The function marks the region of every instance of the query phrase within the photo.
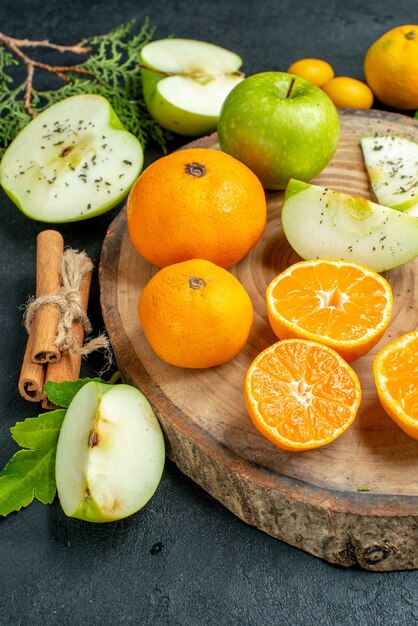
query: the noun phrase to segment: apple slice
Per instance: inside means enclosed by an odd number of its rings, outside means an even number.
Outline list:
[[[418,219],[399,211],[379,205],[367,200],[319,186],[292,179],[287,186],[283,203],[281,220],[284,232],[292,248],[305,260],[320,258],[334,258],[360,263],[376,271],[381,272],[408,262],[418,255]]]
[[[388,207],[399,210],[414,216],[418,216],[418,144],[411,140],[402,137],[392,136],[371,136],[360,139],[365,163],[372,189],[379,203]]]
[[[127,517],[142,508],[153,495],[160,481],[164,465],[165,455],[164,441],[160,425],[150,404],[140,391],[129,385],[108,385],[92,381],[86,384],[74,397],[66,413],[58,440],[56,458],[56,477],[57,489],[61,505],[66,515],[92,522],[107,522]]]
[[[192,40],[174,38],[154,41],[144,46],[141,51],[141,61],[144,98],[151,115],[160,125],[178,134],[189,136],[201,135],[215,131],[222,103],[233,87],[243,79],[243,75],[239,71],[243,61],[237,54],[213,44]]]
[[[106,98],[96,95],[79,95],[67,98],[49,107],[31,121],[14,140],[5,153],[0,165],[0,183],[8,195],[24,214],[36,220],[55,223],[77,221],[98,215],[112,208],[126,196],[141,170],[143,162],[143,149],[137,138],[125,130]]]

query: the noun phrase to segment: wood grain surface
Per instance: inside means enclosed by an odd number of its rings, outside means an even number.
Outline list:
[[[255,356],[266,347],[277,340],[268,323],[264,298],[266,286],[274,276],[299,258],[289,246],[281,229],[280,214],[283,192],[268,193],[268,222],[263,238],[232,271],[244,285],[252,299],[255,312],[254,326],[245,349],[233,360],[219,367],[203,370],[186,370],[168,365],[154,354],[143,334],[137,316],[137,302],[141,290],[157,269],[142,258],[131,245],[127,231],[125,209],[120,213],[111,225],[103,245],[100,269],[101,303],[106,326],[123,379],[140,388],[153,404],[165,432],[169,456],[181,470],[244,521],[275,537],[331,562],[346,566],[357,564],[366,569],[377,571],[418,568],[418,442],[405,435],[384,412],[378,400],[372,376],[372,364],[375,354],[387,343],[404,333],[418,328],[418,259],[386,273],[394,294],[394,310],[390,325],[381,341],[372,351],[352,364],[360,379],[363,397],[358,415],[352,427],[332,444],[313,451],[290,453],[279,449],[262,437],[253,426],[245,410],[242,387],[246,370]],[[313,182],[366,198],[372,198],[359,143],[360,137],[370,134],[394,134],[418,140],[418,124],[406,116],[375,111],[340,110],[341,140],[335,156],[327,167]],[[214,135],[188,145],[219,148]]]

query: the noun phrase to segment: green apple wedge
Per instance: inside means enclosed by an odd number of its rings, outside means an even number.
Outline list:
[[[142,169],[143,161],[143,149],[137,138],[125,129],[110,104],[104,97],[96,95],[77,95],[65,99],[47,108],[30,122],[18,135],[7,149],[0,164],[0,183],[7,194],[23,213],[34,220],[57,223],[82,220],[96,216],[111,209],[125,197]]]
[[[123,384],[109,385],[92,381],[81,388],[68,407],[59,435],[56,456],[56,482],[59,499],[64,512],[68,516],[92,522],[106,522],[121,519],[134,513],[143,507],[153,495],[161,479],[165,458],[165,449],[162,431],[151,405],[142,393],[132,386]]]
[[[142,47],[140,59],[144,98],[151,115],[161,126],[178,134],[188,136],[197,136],[213,132],[216,128],[221,107],[226,97],[235,85],[244,79],[239,69],[243,60],[236,54],[214,44],[193,40],[172,38],[154,41]]]
[[[403,264],[415,258],[418,254],[418,219],[396,210],[379,205],[367,200],[323,187],[292,179],[287,186],[283,202],[281,219],[285,235],[292,248],[305,260],[320,258],[333,258],[360,263],[378,272],[382,272]]]
[[[361,143],[364,159],[373,192],[378,202],[385,206],[402,211],[411,215],[418,217],[418,143],[406,138],[405,137],[389,136],[371,136],[362,138]]]

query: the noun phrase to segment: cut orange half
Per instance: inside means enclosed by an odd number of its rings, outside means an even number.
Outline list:
[[[411,437],[418,439],[418,330],[403,335],[389,344],[379,352],[374,361],[373,370],[375,382],[379,398],[383,407],[389,416]]]
[[[355,372],[339,354],[327,346],[303,339],[289,339],[275,343],[258,355],[249,368],[245,379],[244,396],[248,412],[256,428],[268,439],[281,448],[292,451],[304,451],[325,445],[335,440],[351,425],[356,416],[361,399],[361,390],[359,381]]]
[[[298,337],[321,342],[333,348],[348,362],[360,357],[371,349],[381,338],[390,321],[393,304],[393,297],[390,285],[381,275],[359,264],[339,260],[317,259],[293,264],[271,281],[267,289],[266,297],[269,322],[279,339]]]

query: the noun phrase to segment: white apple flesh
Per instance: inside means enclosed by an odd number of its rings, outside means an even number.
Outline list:
[[[64,99],[45,110],[31,121],[18,135],[6,151],[0,165],[0,182],[5,191],[18,207],[29,217],[42,222],[71,222],[93,217],[112,208],[125,197],[142,169],[143,151],[138,139],[126,131],[107,100],[98,95],[80,95]]]
[[[308,181],[326,166],[335,152],[339,139],[339,120],[337,110],[332,102],[322,89],[303,79],[284,72],[265,72],[248,77],[234,88],[224,101],[218,124],[218,134],[221,149],[243,162],[256,174],[266,189],[284,189],[291,177]]]
[[[69,406],[62,425],[57,446],[56,461],[56,477],[57,489],[61,505],[65,515],[92,522],[107,522],[127,517],[142,508],[153,495],[160,481],[164,465],[165,455],[164,440],[160,425],[150,404],[140,391],[129,385],[108,385],[90,381],[78,392]]]
[[[371,136],[360,139],[365,163],[372,189],[377,200],[382,205],[399,210],[411,215],[418,217],[418,144],[410,139],[394,136]]]
[[[201,135],[215,130],[221,107],[227,95],[236,84],[244,79],[239,70],[243,61],[237,54],[213,44],[192,40],[174,38],[154,41],[143,47],[141,51],[141,68],[144,98],[151,115],[160,125],[178,134],[189,136]]]
[[[326,188],[291,179],[286,189],[281,216],[284,233],[292,248],[305,260],[320,258],[333,258],[360,263],[378,272],[382,272],[403,264],[415,258],[418,254],[418,219],[399,211],[376,204],[370,201]]]

